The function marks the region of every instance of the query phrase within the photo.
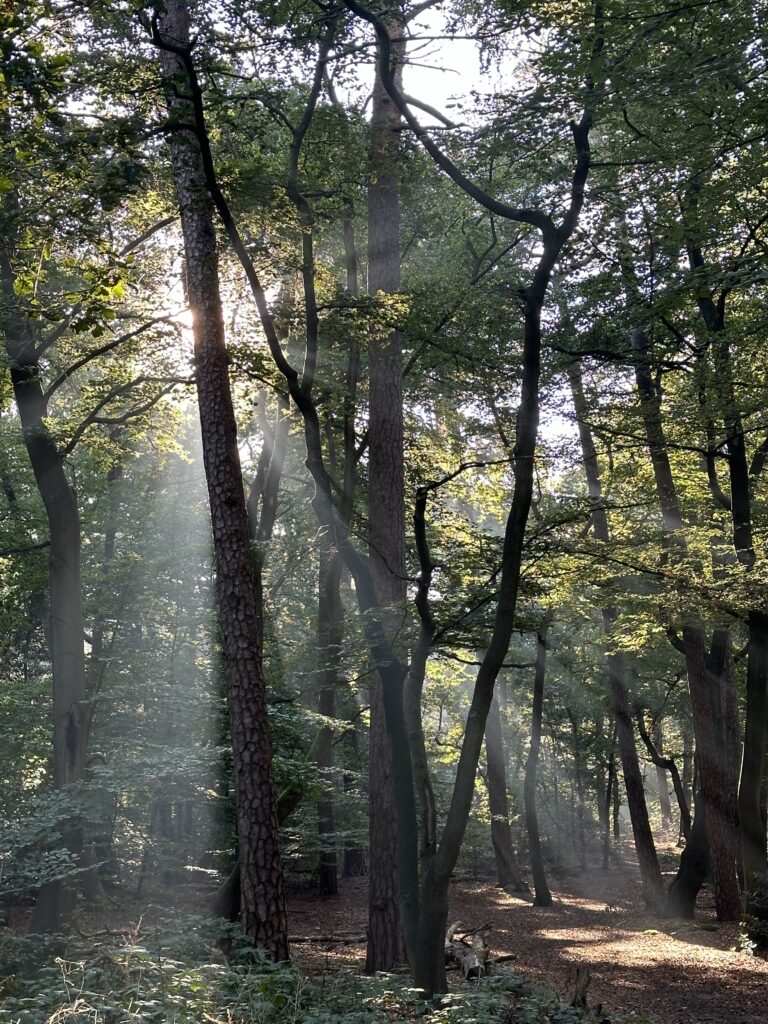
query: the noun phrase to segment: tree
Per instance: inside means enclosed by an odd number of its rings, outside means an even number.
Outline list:
[[[237,445],[237,432],[228,376],[228,363],[218,276],[216,237],[206,189],[205,155],[194,132],[183,126],[193,123],[201,100],[189,78],[189,14],[184,0],[168,2],[162,21],[157,15],[146,22],[153,41],[162,52],[162,67],[172,121],[171,150],[174,178],[181,211],[187,270],[186,289],[194,323],[196,379],[216,565],[217,598],[228,692],[236,796],[243,924],[246,934],[278,962],[289,958],[285,902],[262,657],[260,598],[251,558],[246,504]],[[192,84],[191,97],[184,92]]]
[[[638,761],[626,682],[624,659],[619,651],[608,655],[608,663],[614,718],[634,837],[645,897],[650,905],[658,906],[662,903],[663,887],[653,837],[650,827],[642,779]],[[608,545],[610,538],[607,514],[601,505],[602,491],[597,453],[589,424],[580,363],[576,361],[568,366],[568,374],[579,430],[584,468],[591,500],[595,506],[592,516],[592,525],[597,541]],[[605,633],[609,638],[615,627],[618,612],[615,607],[607,606],[601,612]]]

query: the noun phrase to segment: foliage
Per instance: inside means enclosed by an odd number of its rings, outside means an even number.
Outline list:
[[[443,1024],[502,1024],[578,1024],[593,1018],[559,999],[546,987],[525,982],[513,971],[499,968],[478,981],[456,983],[448,994],[426,1003],[408,984],[407,975],[394,973],[366,977],[351,969],[327,970],[319,975],[269,961],[240,938],[236,930],[204,916],[177,916],[142,925],[142,939],[134,932],[119,943],[108,937],[98,942],[58,935],[23,937],[0,931],[0,953],[4,968],[0,1021],[4,1024],[52,1024],[61,1021],[84,1024],[199,1024],[201,1020],[255,1024],[384,1024],[394,1020]],[[637,1017],[601,1016],[603,1024],[637,1021]],[[222,943],[229,951],[226,958],[221,954]]]
[[[768,950],[768,880],[764,880],[759,886],[747,894],[748,908],[741,925],[738,948],[749,955],[754,955]]]

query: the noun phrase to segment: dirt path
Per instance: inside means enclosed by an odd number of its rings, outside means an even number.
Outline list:
[[[631,873],[593,871],[579,877],[552,881],[554,908],[533,908],[530,903],[486,884],[461,879],[452,883],[450,917],[469,928],[489,921],[494,925],[490,941],[495,953],[514,953],[513,965],[521,974],[547,983],[564,997],[570,991],[575,967],[587,965],[593,975],[588,993],[590,1005],[602,1004],[606,1010],[634,1011],[657,1019],[661,1024],[768,1024],[768,961],[733,952],[739,928],[734,924],[717,924],[709,893],[703,895],[696,922],[672,922],[647,913],[639,899],[639,885]],[[296,898],[290,902],[290,925],[295,936],[346,939],[342,942],[301,942],[294,947],[296,962],[314,966],[361,965],[365,950],[360,940],[366,928],[366,890],[364,880],[345,881],[336,899]]]

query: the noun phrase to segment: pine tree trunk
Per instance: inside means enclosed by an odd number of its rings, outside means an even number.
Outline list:
[[[259,581],[254,578],[245,499],[230,386],[219,285],[216,239],[198,140],[189,131],[175,130],[170,139],[172,166],[181,215],[185,251],[187,296],[193,317],[196,375],[204,462],[210,505],[216,573],[216,594],[228,694],[237,812],[243,930],[276,961],[286,961],[289,956],[277,813],[272,774],[272,758],[263,670]],[[186,123],[194,120],[189,99],[190,81],[182,54],[189,54],[189,16],[184,0],[168,0],[159,30],[162,59],[171,119]]]

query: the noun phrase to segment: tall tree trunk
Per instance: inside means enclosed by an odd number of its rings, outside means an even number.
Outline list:
[[[334,720],[336,716],[336,697],[339,680],[338,665],[343,637],[343,608],[340,592],[340,584],[342,564],[337,552],[332,551],[325,535],[320,540],[318,611],[318,654],[320,662],[318,689],[318,712],[326,718]],[[335,841],[335,818],[331,788],[330,771],[333,765],[333,747],[334,731],[331,725],[322,725],[317,736],[315,761],[321,774],[324,793],[317,802],[317,817],[320,846],[319,871],[319,887],[323,896],[332,896],[338,893],[338,868]]]
[[[712,867],[717,915],[720,920],[737,919],[742,909],[736,869],[737,842],[733,824],[733,808],[728,805],[722,753],[718,743],[716,716],[720,717],[720,700],[712,698],[711,675],[707,673],[701,624],[687,608],[688,597],[681,595],[682,630],[701,784],[701,797],[705,805],[710,859]],[[659,400],[652,378],[645,335],[641,329],[634,329],[630,337],[635,358],[635,373],[642,417],[653,467],[668,557],[673,565],[683,568],[688,555],[688,549],[680,506],[668,456]]]
[[[740,564],[748,574],[756,562],[752,522],[752,488],[742,416],[735,389],[729,340],[725,328],[726,290],[716,303],[708,282],[708,268],[701,246],[697,222],[698,206],[701,182],[695,177],[690,184],[686,198],[685,220],[686,242],[690,267],[698,279],[696,301],[702,318],[712,339],[712,350],[717,379],[717,396],[720,402],[725,430],[730,484],[730,507],[734,548]],[[764,825],[761,817],[759,796],[768,745],[768,614],[764,601],[749,611],[747,622],[749,639],[744,744],[738,791],[738,812],[744,882],[747,892],[747,912],[758,911],[750,895],[757,887],[768,886],[768,852]],[[726,707],[726,721],[734,719]]]
[[[621,652],[613,651],[606,657],[610,683],[614,717],[631,821],[645,899],[650,905],[661,906],[663,899],[663,884],[650,825],[631,717],[624,660]],[[583,461],[590,499],[594,504],[592,521],[595,537],[602,545],[610,542],[610,533],[607,515],[602,502],[602,485],[597,453],[588,418],[588,408],[584,392],[581,364],[577,360],[567,368],[579,430]],[[608,638],[614,633],[618,610],[610,605],[602,609],[603,630]]]
[[[579,725],[573,712],[569,710],[568,715],[571,726],[573,745],[573,760],[576,801],[576,819],[577,825],[575,831],[577,838],[578,862],[581,870],[586,870],[587,866],[586,857],[585,812],[584,799],[583,763]]]
[[[602,866],[604,870],[608,870],[610,866],[611,842],[610,823],[613,789],[616,784],[615,773],[615,758],[616,736],[615,731],[612,738],[606,773],[605,792],[601,817],[603,828],[602,855]]]
[[[339,666],[344,632],[344,608],[341,596],[342,561],[339,553],[330,543],[330,536],[326,530],[321,538],[320,553],[318,611],[318,635],[321,669],[318,690],[318,710],[325,718],[336,719],[336,697],[340,682]],[[320,891],[327,897],[338,893],[338,860],[335,844],[335,815],[329,776],[333,763],[333,729],[323,725],[316,743],[316,763],[326,775],[324,793],[317,805],[318,829],[321,843],[320,866]],[[348,355],[343,412],[343,439],[342,490],[340,518],[344,526],[349,526],[353,514],[357,469],[355,423],[359,366],[359,348],[356,341],[352,339]],[[345,251],[347,293],[354,299],[358,294],[357,254],[351,208],[343,223],[343,238]]]
[[[63,458],[47,425],[48,409],[36,353],[35,336],[14,292],[14,275],[11,258],[20,214],[12,192],[6,200],[0,257],[0,285],[2,289],[5,342],[14,394],[23,430],[24,441],[47,518],[50,542],[49,564],[50,610],[49,638],[53,681],[53,786],[60,790],[83,779],[85,771],[89,718],[87,711],[81,580],[81,530],[76,496],[66,477]],[[33,932],[61,931],[68,927],[78,888],[71,878],[47,883],[40,891],[31,924]],[[60,843],[78,861],[82,851],[82,827],[75,821],[66,826]]]
[[[196,374],[204,462],[210,505],[216,573],[217,603],[228,694],[238,826],[243,930],[276,961],[288,960],[287,926],[263,667],[259,584],[253,573],[246,506],[237,442],[237,432],[231,394],[219,286],[216,241],[200,148],[194,133],[179,129],[172,134],[170,143],[173,173],[180,207],[185,250],[187,298],[192,311]],[[156,40],[163,50],[162,61],[171,119],[187,124],[194,123],[188,68],[190,50],[188,9],[184,0],[167,0]]]
[[[537,772],[542,730],[543,701],[546,664],[546,644],[547,626],[545,622],[536,634],[536,663],[534,681],[530,747],[526,764],[524,786],[524,796],[525,816],[530,858],[534,885],[534,906],[552,906],[552,897],[548,886],[541,847],[537,811]]]
[[[485,732],[487,775],[487,785],[491,817],[491,837],[499,886],[511,892],[528,893],[529,889],[523,878],[515,856],[509,817],[509,808],[506,772],[506,760],[498,699],[494,697],[490,707]]]
[[[765,914],[765,896],[761,900],[762,909],[755,896],[768,880],[766,868],[766,827],[762,799],[765,785],[763,774],[765,769],[766,737],[765,724],[768,720],[768,688],[765,683],[768,678],[768,616],[758,611],[751,611],[749,618],[750,647],[747,671],[747,700],[743,754],[739,786],[738,805],[741,834],[744,881],[748,914]]]
[[[402,341],[398,330],[373,336],[369,345],[368,510],[370,557],[377,597],[384,611],[383,623],[390,645],[400,644],[396,636],[402,623],[406,596],[402,351]],[[385,717],[381,678],[376,674],[372,684],[370,720],[370,784],[369,915],[366,972],[387,971],[406,957],[398,904],[397,871],[397,818],[391,771],[392,752]],[[400,114],[388,94],[377,69],[373,92],[368,199],[368,290],[371,295],[394,295],[400,289],[400,215],[399,162]],[[401,29],[392,25],[395,82],[400,86],[405,45]]]
[[[514,208],[486,196],[483,201],[512,221],[536,227],[542,234],[542,250],[529,286],[521,293],[524,301],[524,327],[521,394],[512,459],[516,484],[505,531],[494,626],[475,684],[445,828],[437,851],[418,872],[418,835],[412,761],[403,710],[404,666],[386,637],[377,614],[381,609],[368,569],[334,515],[331,487],[324,461],[317,410],[312,394],[318,339],[318,322],[312,251],[311,210],[297,189],[297,158],[322,82],[322,72],[336,22],[332,19],[324,36],[310,96],[300,128],[294,131],[289,191],[298,203],[304,229],[302,237],[307,342],[304,372],[300,375],[287,361],[274,328],[263,287],[216,179],[206,128],[199,84],[192,59],[185,55],[187,79],[196,101],[194,124],[205,158],[207,184],[235,250],[247,274],[273,359],[285,378],[304,419],[308,466],[317,487],[312,501],[323,525],[331,529],[353,577],[371,654],[382,683],[387,732],[396,755],[392,760],[399,833],[399,888],[406,943],[416,985],[430,995],[445,988],[444,939],[449,878],[457,860],[469,816],[487,716],[496,679],[506,656],[514,623],[526,524],[532,501],[539,408],[542,309],[553,268],[576,226],[583,205],[591,158],[589,141],[595,85],[591,77],[586,84],[586,103],[579,123],[571,123],[575,160],[567,209],[559,226],[544,211]],[[392,42],[384,22],[351,0],[346,1],[352,11],[374,22],[379,44],[378,68],[387,91],[411,126],[414,119],[392,75]],[[603,51],[602,4],[595,8],[595,33],[591,40],[593,59]],[[450,174],[476,198],[485,194],[457,172]],[[444,157],[440,166],[454,166]],[[418,136],[428,146],[424,132]]]

